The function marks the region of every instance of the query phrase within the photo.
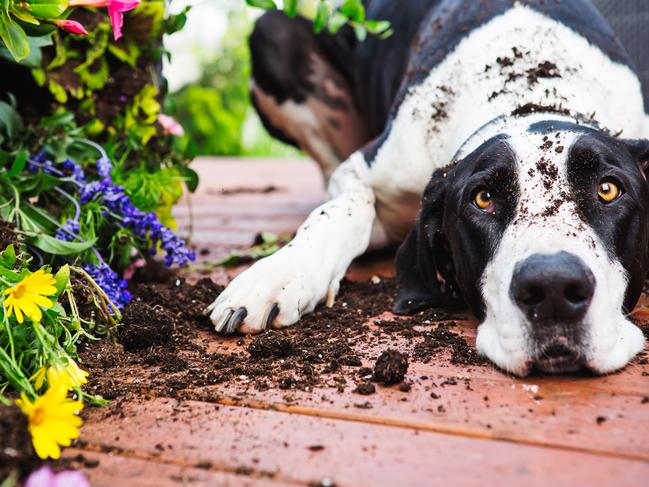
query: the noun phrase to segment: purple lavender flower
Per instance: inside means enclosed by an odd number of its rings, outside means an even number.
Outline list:
[[[79,184],[84,184],[86,181],[86,177],[85,172],[81,166],[73,161],[68,159],[62,163],[63,168],[71,173],[74,180],[76,182]]]
[[[89,482],[81,472],[72,470],[63,471],[58,473],[54,473],[49,466],[45,466],[34,472],[30,475],[25,484],[25,487],[90,487]]]
[[[168,228],[164,226],[153,212],[147,213],[136,208],[131,202],[123,187],[110,184],[109,180],[104,180],[93,182],[80,189],[81,200],[84,204],[95,198],[101,198],[103,203],[107,210],[107,217],[119,223],[130,230],[133,234],[142,238],[147,238],[151,241],[150,254],[155,255],[158,244],[166,253],[165,264],[168,268],[174,265],[182,266],[195,259],[195,253],[187,248],[184,241]]]
[[[98,265],[88,264],[83,266],[84,269],[102,289],[113,303],[120,309],[121,309],[133,299],[131,293],[127,290],[128,284],[125,280],[121,279],[104,261]]]
[[[76,235],[80,230],[80,225],[77,219],[68,219],[62,227],[56,232],[55,237],[56,239],[64,241],[71,241],[75,239]]]
[[[97,171],[99,176],[104,179],[110,180],[111,178],[112,164],[109,158],[103,155],[97,162]]]

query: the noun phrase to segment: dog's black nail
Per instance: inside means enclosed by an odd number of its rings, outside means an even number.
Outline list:
[[[215,331],[220,333],[224,330],[228,323],[233,313],[233,310],[229,309],[228,311],[227,309],[227,315],[218,322],[215,326]]]
[[[233,314],[226,326],[225,333],[228,334],[232,334],[236,332],[239,326],[244,319],[247,315],[247,308],[241,307]]]
[[[277,316],[278,315],[280,310],[278,304],[274,303],[271,308],[268,315],[265,326],[266,329],[270,329],[274,320]]]

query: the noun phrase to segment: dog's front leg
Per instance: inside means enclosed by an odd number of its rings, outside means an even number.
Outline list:
[[[326,299],[327,304],[331,305],[338,290],[340,282],[352,260],[366,250],[370,242],[375,215],[373,191],[366,183],[368,168],[363,157],[357,152],[333,173],[328,188],[331,200],[314,210],[300,228],[292,241],[273,255],[259,261],[236,278],[207,310],[217,332],[232,333],[238,330],[244,333],[255,333],[268,328],[280,328],[297,322],[301,316],[312,311],[318,303]]]

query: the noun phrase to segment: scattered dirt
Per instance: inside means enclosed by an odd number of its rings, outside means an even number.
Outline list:
[[[570,115],[570,111],[560,106],[552,105],[542,105],[534,103],[527,103],[518,107],[510,113],[513,116],[530,114],[531,113],[557,113],[565,115]]]
[[[254,194],[266,194],[280,191],[284,191],[283,190],[273,185],[269,185],[262,187],[244,187],[224,188],[219,191],[218,190],[218,194],[223,195]],[[209,191],[207,193],[215,193]]]
[[[557,65],[549,61],[543,61],[545,62],[539,63],[537,67],[529,69],[526,73],[527,79],[529,86],[532,86],[537,83],[540,78],[561,78]]]
[[[17,236],[13,229],[13,225],[5,221],[0,220],[0,251],[4,250],[8,246],[14,243],[14,246],[17,246],[18,242]],[[16,247],[16,251],[18,250]]]
[[[290,338],[274,332],[272,331],[267,331],[252,340],[247,349],[252,358],[281,358],[288,357],[294,350],[293,344]]]
[[[355,393],[363,395],[370,395],[375,393],[376,389],[375,385],[369,382],[365,382],[358,384],[358,385],[354,391]]]
[[[25,416],[17,406],[6,407],[0,405],[0,481],[5,479],[14,470],[22,479],[33,470],[39,467],[41,463],[36,456],[33,449],[30,436],[27,429],[27,421]]]
[[[212,325],[202,312],[223,289],[205,278],[192,286],[179,277],[164,283],[138,284],[133,287],[134,302],[126,308],[124,323],[119,329],[120,345],[106,340],[85,344],[80,351],[81,362],[90,372],[89,392],[100,394],[109,399],[120,398],[108,407],[120,415],[119,403],[131,394],[184,398],[199,397],[201,386],[227,384],[238,390],[294,390],[311,391],[315,388],[343,390],[350,388],[361,394],[369,394],[374,385],[368,382],[371,378],[383,384],[402,383],[410,358],[430,360],[434,352],[444,361],[479,366],[483,361],[458,333],[448,331],[456,324],[452,321],[439,325],[439,320],[458,320],[465,318],[462,314],[449,314],[439,310],[432,310],[410,317],[368,324],[367,320],[391,309],[395,292],[395,280],[385,279],[375,283],[343,282],[336,302],[332,308],[322,307],[302,319],[299,325],[279,330],[270,330],[253,337],[218,337],[213,331]],[[377,357],[397,341],[401,353],[394,351],[382,356],[373,370]]]
[[[378,358],[374,367],[373,379],[376,381],[385,385],[392,385],[402,382],[404,378],[409,365],[407,355],[396,350],[390,349],[383,352]]]

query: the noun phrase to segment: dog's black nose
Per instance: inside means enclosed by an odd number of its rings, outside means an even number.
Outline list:
[[[582,319],[587,311],[595,290],[595,280],[592,273],[578,256],[566,252],[561,252],[556,254],[548,255],[535,254],[516,265],[511,285],[510,292],[513,299],[532,322],[574,322]]]

